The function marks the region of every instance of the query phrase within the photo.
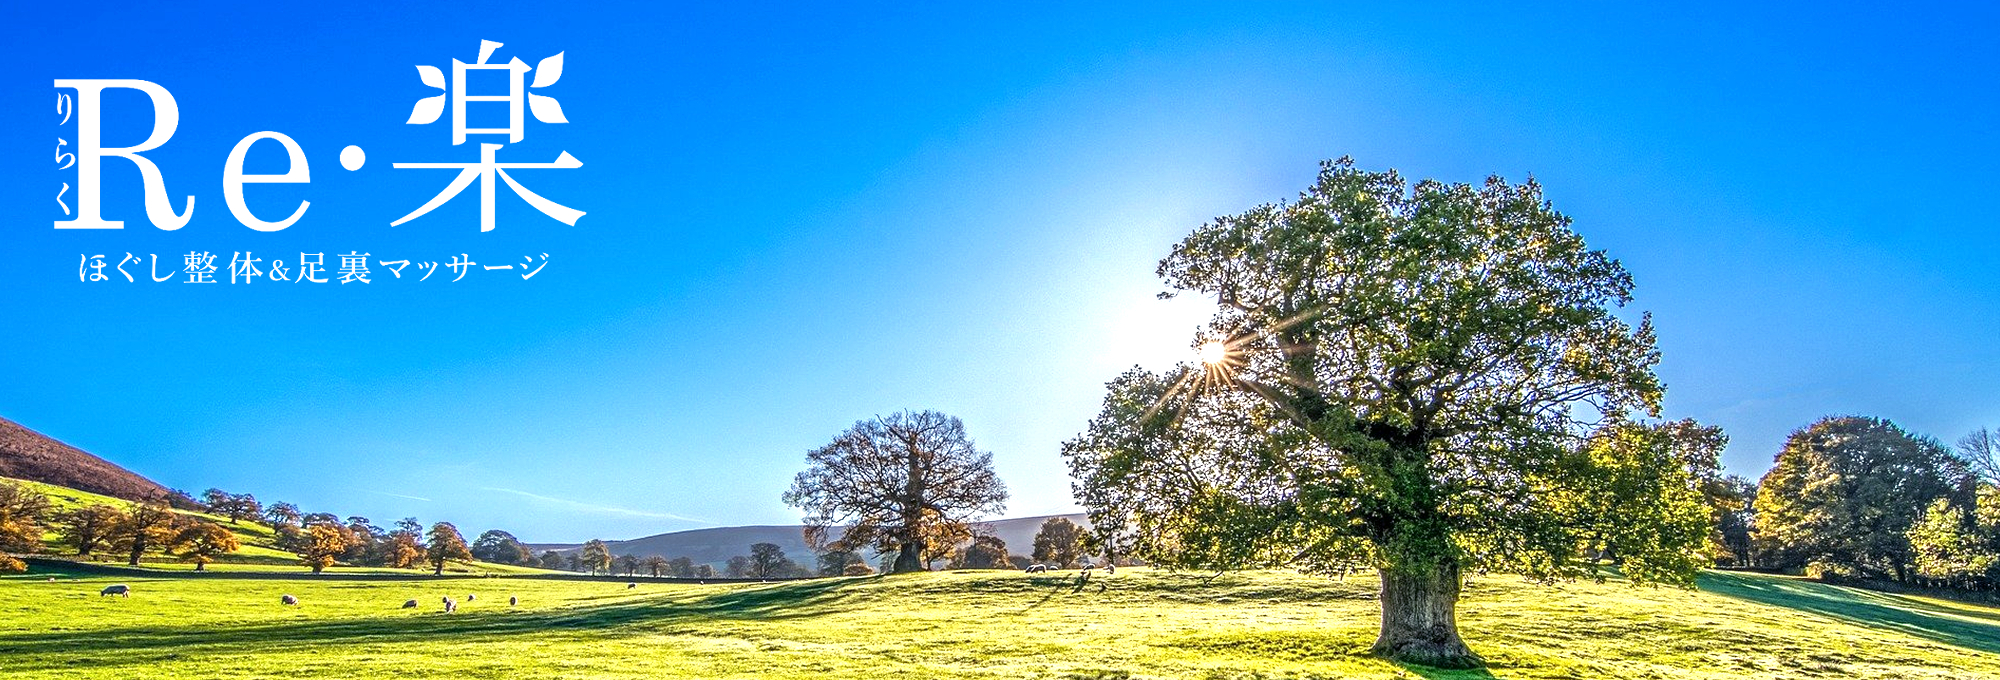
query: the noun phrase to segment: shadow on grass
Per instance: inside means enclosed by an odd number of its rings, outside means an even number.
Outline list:
[[[8,658],[10,670],[52,670],[84,663],[94,666],[146,665],[165,657],[180,658],[210,649],[219,653],[299,651],[356,643],[432,642],[501,635],[568,632],[608,638],[643,634],[698,621],[773,621],[814,616],[838,611],[852,589],[875,579],[825,579],[717,592],[657,595],[597,604],[574,605],[544,610],[485,610],[447,615],[435,611],[376,617],[203,628],[171,625],[124,627],[87,631],[0,632],[0,657]],[[385,604],[385,612],[394,612],[393,604]]]
[[[1751,601],[1818,614],[1865,627],[1908,634],[1923,639],[1977,651],[2000,654],[2000,620],[1992,613],[1979,612],[1963,605],[1946,606],[1916,598],[1820,583],[1801,579],[1727,573],[1707,573],[1700,578],[1700,590]]]
[[[1413,664],[1408,664],[1391,661],[1397,666],[1407,673],[1429,680],[1489,680],[1495,678],[1486,668],[1461,669],[1445,669]]]

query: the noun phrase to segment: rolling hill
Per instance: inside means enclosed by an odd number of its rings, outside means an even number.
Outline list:
[[[30,480],[127,500],[146,500],[163,499],[171,493],[163,486],[116,464],[0,417],[0,477]]]
[[[805,543],[801,525],[758,525],[699,529],[667,533],[627,540],[606,542],[613,555],[688,557],[695,562],[720,567],[732,556],[748,554],[751,544],[763,542],[776,544],[792,559],[802,561],[814,553]],[[1079,513],[996,520],[977,524],[976,533],[994,535],[1002,539],[1012,554],[1028,555],[1032,552],[1033,538],[1045,520],[1060,516],[1087,527],[1088,522],[1084,515]],[[534,551],[554,550],[565,552],[579,548],[579,544],[529,544]]]

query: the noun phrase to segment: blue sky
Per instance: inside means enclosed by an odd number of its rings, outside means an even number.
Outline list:
[[[485,3],[479,9],[9,6],[0,12],[8,68],[0,94],[0,320],[0,414],[182,489],[220,486],[323,511],[506,528],[531,541],[620,538],[709,525],[795,522],[778,498],[806,453],[858,419],[911,407],[960,415],[1014,492],[1011,516],[1072,510],[1058,445],[1095,413],[1104,382],[1134,363],[1158,368],[1184,357],[1206,309],[1199,300],[1157,301],[1153,265],[1174,241],[1207,219],[1296,194],[1322,159],[1352,154],[1361,166],[1453,181],[1535,176],[1587,240],[1624,261],[1660,328],[1669,413],[1725,426],[1730,471],[1759,476],[1788,432],[1824,414],[1878,414],[1946,440],[2000,420],[1994,189],[2000,182],[2000,46],[1992,7],[1831,4],[1539,10],[1497,5],[1272,4],[1233,8],[1161,5],[704,8]],[[502,42],[493,61],[565,54],[564,76],[542,92],[559,99],[570,124],[527,122],[526,139],[499,152],[502,162],[547,162],[567,150],[583,168],[515,172],[525,187],[588,214],[571,227],[543,216],[500,187],[495,231],[479,233],[476,189],[410,224],[387,226],[445,187],[450,171],[390,169],[390,162],[469,162],[477,149],[449,144],[448,123],[405,125],[413,103],[430,93],[413,66],[475,60],[480,39]],[[175,205],[195,194],[195,217],[177,232],[149,225],[130,163],[106,160],[104,213],[124,230],[55,231],[54,193],[76,173],[53,169],[50,136],[55,78],[139,78],[167,87],[181,108],[177,134],[154,152]],[[443,262],[462,252],[485,264],[548,253],[549,267],[529,281],[476,270],[457,283],[389,278],[365,285],[78,282],[79,255],[159,254],[165,267],[190,250],[296,259],[300,251]],[[299,224],[268,234],[239,225],[223,202],[222,163],[239,138],[267,129],[295,138],[309,159],[311,184],[250,186],[249,207],[267,220],[312,202]],[[117,92],[106,104],[106,144],[132,144],[150,127],[139,96]],[[250,172],[282,172],[283,153],[267,142],[249,152]],[[349,144],[366,148],[368,163],[350,173],[335,158]]]

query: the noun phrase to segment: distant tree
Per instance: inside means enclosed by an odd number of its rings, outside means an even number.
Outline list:
[[[562,554],[552,550],[547,550],[539,557],[539,566],[544,569],[555,570],[561,570],[565,568],[566,562]]]
[[[232,494],[216,488],[210,488],[202,494],[202,503],[211,513],[227,518],[231,524],[238,524],[240,519],[259,517],[264,511],[253,494]]]
[[[1736,475],[1726,475],[1703,489],[1712,510],[1712,523],[1714,527],[1711,538],[1711,551],[1721,563],[1739,567],[1755,566],[1752,535],[1755,525],[1754,505],[1757,491],[1756,483]]]
[[[1954,494],[1968,475],[1963,462],[1935,440],[1908,433],[1888,420],[1864,417],[1828,417],[1793,433],[1760,483],[1755,504],[1757,523],[1755,539],[1775,568],[1794,569],[1811,565],[1859,576],[1907,580],[1913,559],[1908,532],[1924,515],[1933,501]]]
[[[0,551],[31,552],[39,547],[44,533],[43,523],[50,511],[51,504],[46,495],[20,484],[0,481]]]
[[[301,530],[303,541],[295,551],[302,563],[310,568],[314,574],[320,574],[326,568],[334,565],[347,548],[349,535],[340,525],[320,523],[312,525]]]
[[[1032,558],[1035,562],[1066,569],[1076,567],[1084,553],[1083,543],[1084,531],[1068,518],[1055,517],[1044,522],[1034,539]]]
[[[162,549],[174,536],[179,516],[166,505],[155,503],[142,503],[133,506],[113,529],[112,538],[115,547],[128,556],[128,565],[138,566],[142,556],[148,552]]]
[[[613,564],[613,557],[606,543],[599,539],[591,539],[584,544],[579,552],[582,568],[593,574],[601,573],[610,574]]]
[[[1914,570],[1918,576],[1942,582],[1947,586],[1964,588],[1984,584],[1989,585],[2000,579],[2000,488],[1981,482],[1974,507],[1970,512],[1947,498],[1937,499],[1928,506],[1925,513],[1908,531]]]
[[[382,530],[374,526],[367,518],[360,516],[348,516],[345,521],[345,528],[351,541],[349,547],[342,559],[352,563],[374,566],[388,566],[392,560],[388,553],[387,536]]]
[[[1957,447],[1958,456],[1972,473],[1989,485],[2000,485],[2000,437],[1983,427],[1959,439]]]
[[[501,564],[525,564],[533,557],[532,553],[510,533],[499,529],[492,529],[483,533],[472,543],[471,550],[473,557],[484,561]]]
[[[585,561],[580,550],[570,553],[564,558],[569,571],[577,572],[581,572],[585,571]]]
[[[867,576],[876,573],[875,570],[864,562],[857,561],[848,565],[841,575],[847,576]]]
[[[809,468],[798,474],[784,501],[807,512],[805,538],[810,547],[852,551],[870,546],[879,552],[895,551],[895,572],[920,571],[930,559],[947,554],[969,531],[967,525],[981,515],[1003,511],[1008,492],[993,470],[991,454],[978,450],[957,418],[933,411],[904,412],[857,423],[831,443],[807,454]],[[839,539],[827,541],[830,528],[846,526]]]
[[[170,541],[168,552],[194,563],[196,571],[203,571],[206,565],[222,555],[237,551],[240,547],[240,541],[234,532],[213,523],[197,520],[185,523]]]
[[[414,535],[421,536],[425,533],[425,527],[414,517],[406,517],[394,522],[395,531],[403,531]]]
[[[1495,568],[1546,580],[1589,575],[1600,568],[1578,548],[1580,534],[1596,528],[1571,523],[1564,502],[1597,476],[1582,464],[1581,442],[1606,416],[1656,417],[1664,390],[1653,370],[1659,358],[1649,317],[1632,324],[1616,312],[1631,299],[1632,279],[1617,260],[1585,244],[1536,184],[1409,182],[1397,173],[1359,170],[1346,158],[1322,163],[1318,179],[1293,201],[1267,204],[1205,223],[1175,245],[1155,270],[1172,292],[1199,295],[1217,302],[1208,327],[1197,336],[1203,365],[1181,364],[1163,375],[1136,368],[1112,382],[1098,417],[1062,451],[1077,481],[1073,489],[1099,535],[1120,538],[1103,549],[1178,567],[1214,569],[1285,565],[1325,574],[1372,568],[1379,573],[1381,621],[1372,652],[1394,660],[1440,667],[1472,667],[1481,663],[1458,634],[1455,613],[1465,574]],[[1670,583],[1690,584],[1696,573],[1683,570]]]
[[[332,513],[322,512],[317,512],[304,515],[300,518],[300,523],[302,527],[309,527],[322,525],[344,527],[345,526],[338,516]]]
[[[386,565],[395,568],[417,568],[426,561],[427,550],[421,543],[417,534],[401,528],[389,533],[383,552]]]
[[[834,550],[825,550],[816,556],[817,572],[819,576],[841,576],[847,574],[849,567],[858,564],[866,567],[866,562],[861,556],[852,551]],[[874,573],[872,567],[868,573]]]
[[[1701,425],[1692,420],[1649,424],[1614,420],[1592,433],[1582,446],[1573,495],[1548,501],[1552,507],[1564,509],[1586,549],[1603,561],[1620,566],[1627,577],[1643,582],[1672,582],[1681,575],[1713,565],[1702,551],[1713,528],[1712,507],[1701,491],[1718,480],[1719,455],[1727,441],[1720,428]]]
[[[18,574],[26,572],[27,566],[25,562],[9,555],[0,554],[0,574]]]
[[[757,578],[789,577],[794,570],[792,560],[787,558],[781,547],[772,543],[756,543],[751,546],[750,563],[747,575]]]
[[[112,506],[103,504],[93,504],[68,511],[61,514],[58,521],[60,534],[64,541],[74,547],[78,556],[87,557],[95,550],[110,544],[117,526],[124,520],[124,512]]]
[[[619,556],[616,560],[617,568],[628,576],[636,575],[641,565],[641,559],[635,555],[628,554]]]
[[[469,561],[473,557],[463,537],[453,524],[446,522],[439,522],[432,525],[426,536],[427,540],[426,560],[432,567],[435,575],[441,575],[446,564],[451,561]]]
[[[192,495],[185,491],[178,489],[170,489],[163,495],[158,495],[150,500],[164,504],[172,509],[192,511],[200,511],[203,507]]]
[[[745,578],[750,576],[752,567],[751,557],[740,555],[729,557],[724,573],[729,578]]]
[[[1030,557],[1013,554],[1008,555],[1008,564],[1017,570],[1024,570],[1032,564]]]
[[[264,516],[270,524],[275,526],[284,525],[296,526],[300,524],[302,516],[297,506],[287,502],[276,502],[264,507]]]
[[[665,557],[658,555],[653,555],[643,558],[642,563],[649,575],[656,578],[665,575],[671,575],[671,570],[670,563]]]
[[[694,577],[702,579],[710,579],[718,577],[715,570],[711,565],[706,563],[694,565]]]
[[[1003,539],[992,535],[980,535],[974,537],[970,544],[965,547],[956,561],[955,567],[966,569],[1005,569],[1011,566],[1008,562],[1008,549]]]

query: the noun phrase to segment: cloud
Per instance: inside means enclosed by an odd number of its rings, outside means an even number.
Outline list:
[[[482,486],[482,490],[516,495],[561,506],[582,512],[683,521],[704,524],[715,524],[711,521],[669,513],[643,511],[617,507],[593,504],[542,495],[514,489]]]

